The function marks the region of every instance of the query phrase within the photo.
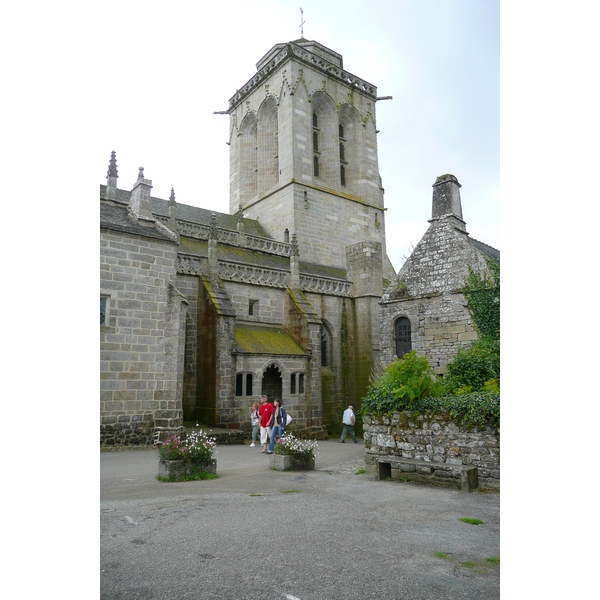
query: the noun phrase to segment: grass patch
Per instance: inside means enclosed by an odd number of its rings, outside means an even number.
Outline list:
[[[280,492],[284,494],[295,493],[299,493],[303,490],[299,490],[294,489],[290,490],[283,490]]]
[[[189,481],[210,480],[215,479],[219,477],[219,475],[205,472],[201,472],[188,475],[182,475],[179,477],[174,476],[166,477],[158,475],[157,474],[156,479],[162,482],[180,482]]]
[[[449,556],[445,553],[440,551],[438,552],[437,553],[437,557],[443,559],[449,559]]]
[[[261,493],[251,493],[250,496],[253,497],[260,497],[264,495]]]
[[[364,474],[366,473],[366,469],[364,467],[360,467],[356,472],[355,475],[359,475]]]
[[[488,563],[489,562],[498,565],[500,564],[500,560],[499,558],[494,556],[491,556],[487,558]]]
[[[462,566],[463,566],[470,569],[474,569],[478,567],[479,566],[477,562],[471,561],[464,561],[462,564],[461,562]]]
[[[461,518],[460,521],[470,524],[477,525],[479,525],[483,523],[483,521],[479,519],[473,518]]]

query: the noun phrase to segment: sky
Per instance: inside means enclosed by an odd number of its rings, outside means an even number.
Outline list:
[[[425,233],[431,213],[432,186],[439,174],[452,173],[459,179],[466,228],[473,237],[500,250],[499,39],[499,2],[495,0],[362,1],[263,1],[218,3],[188,2],[142,2],[107,3],[93,26],[103,33],[105,43],[98,44],[93,57],[104,77],[96,84],[102,108],[91,115],[99,132],[94,157],[98,183],[104,183],[111,150],[116,150],[120,188],[131,189],[141,166],[153,185],[153,196],[168,199],[172,186],[178,202],[229,213],[229,116],[213,114],[228,108],[229,98],[255,74],[257,61],[275,44],[299,39],[302,6],[305,39],[315,40],[342,54],[345,69],[377,86],[379,96],[394,97],[377,103],[379,169],[385,191],[387,251],[396,270]]]

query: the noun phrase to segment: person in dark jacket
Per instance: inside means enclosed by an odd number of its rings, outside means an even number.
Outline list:
[[[279,440],[283,437],[287,419],[287,414],[285,410],[282,406],[282,401],[276,397],[274,401],[273,426],[271,434],[269,448],[266,454],[273,454],[276,433],[279,433]]]

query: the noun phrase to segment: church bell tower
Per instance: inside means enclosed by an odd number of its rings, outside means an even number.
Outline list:
[[[245,217],[259,219],[275,239],[283,240],[286,230],[296,235],[303,261],[346,269],[346,247],[359,242],[380,242],[383,249],[383,274],[391,278],[396,274],[385,252],[385,233],[383,191],[378,165],[375,107],[377,99],[376,87],[344,70],[342,56],[317,42],[301,39],[285,44],[277,44],[258,61],[256,74],[229,100],[230,130],[230,213],[235,214],[241,205]]]

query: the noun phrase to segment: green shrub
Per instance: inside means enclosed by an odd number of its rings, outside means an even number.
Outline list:
[[[494,378],[498,384],[500,377],[500,341],[484,338],[475,342],[467,348],[461,348],[452,361],[448,363],[444,378],[444,386],[448,393],[456,394],[472,391],[482,391],[486,383]]]
[[[419,400],[427,396],[440,393],[442,386],[431,374],[431,369],[426,358],[417,356],[416,352],[412,350],[401,359],[396,360],[384,369],[380,378],[369,387],[366,398],[362,400],[363,412],[388,412],[392,410],[397,410],[397,406],[402,405],[405,410],[415,410]]]
[[[454,395],[448,395],[437,397],[429,397],[422,400],[422,410],[427,410],[437,413],[448,414],[456,423],[468,428],[474,427],[481,429],[488,425],[495,427],[500,427],[500,394],[492,391],[481,391],[466,394]]]
[[[433,378],[428,362],[424,357],[417,357],[415,350],[410,352],[384,369],[380,377],[369,386],[366,397],[362,399],[362,413],[389,414],[394,412],[407,411],[422,413],[447,414],[457,423],[465,427],[484,428],[487,424],[498,428],[500,424],[499,361],[499,341],[481,339],[468,348],[460,350],[456,357],[447,367],[446,376],[443,381]]]

